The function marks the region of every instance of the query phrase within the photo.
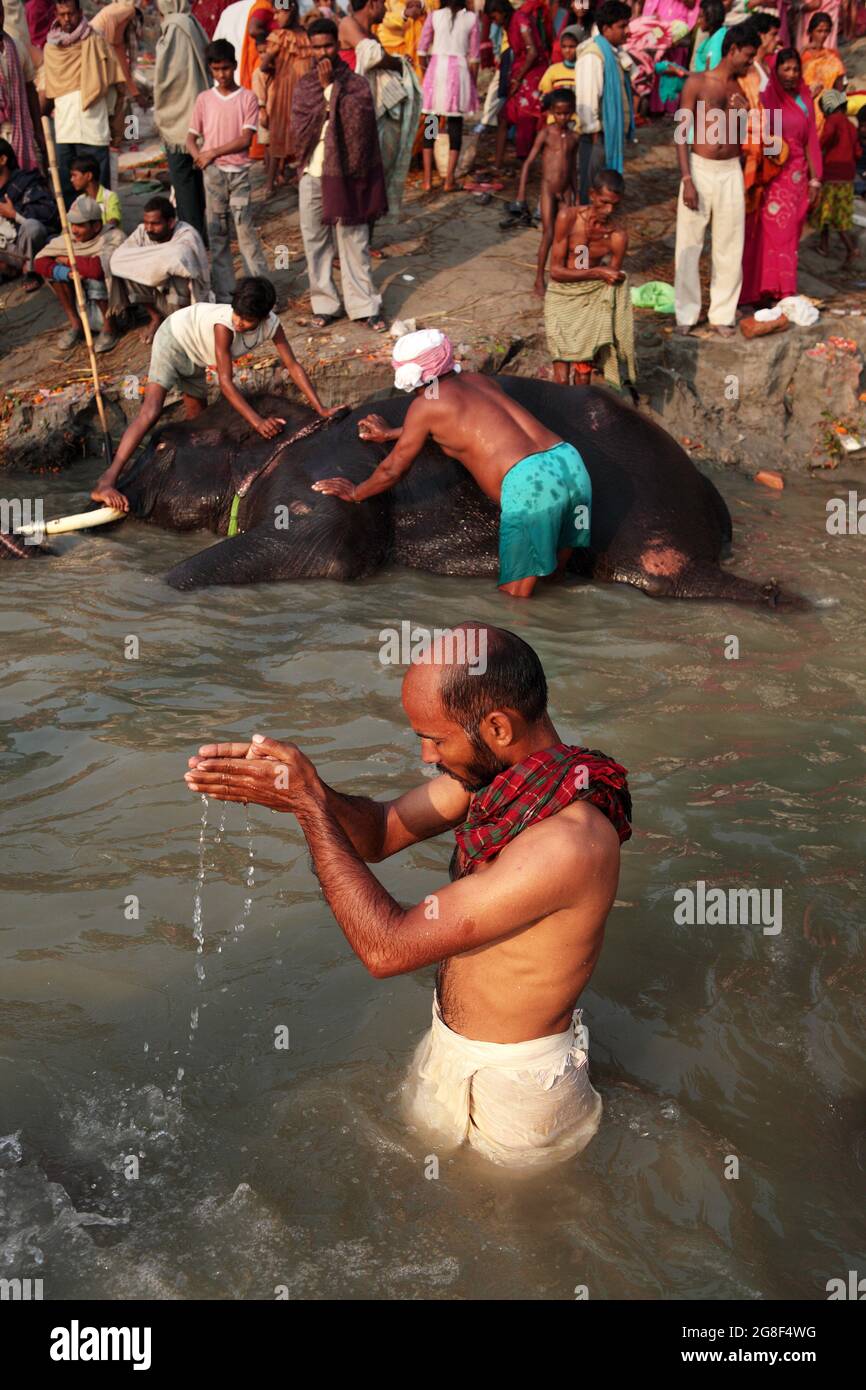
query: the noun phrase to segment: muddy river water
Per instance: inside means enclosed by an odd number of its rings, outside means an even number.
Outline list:
[[[135,523],[67,541],[58,559],[0,567],[3,849],[0,1014],[0,1277],[42,1277],[46,1298],[575,1298],[826,1298],[826,1282],[862,1265],[866,1113],[863,904],[865,537],[827,535],[824,502],[857,486],[851,466],[844,475],[792,482],[780,496],[739,477],[716,475],[735,515],[736,569],[753,578],[776,576],[822,603],[795,617],[727,606],[651,601],[624,587],[573,586],[510,604],[487,582],[393,572],[354,586],[314,583],[175,593],[158,576],[208,538],[167,535]],[[379,631],[404,621],[439,627],[470,617],[510,625],[538,649],[550,681],[554,719],[564,737],[605,750],[629,767],[635,820],[600,963],[582,1002],[605,1119],[584,1155],[554,1172],[516,1181],[469,1152],[442,1156],[434,1178],[424,1140],[406,1131],[396,1098],[414,1044],[429,1022],[433,971],[377,982],[357,962],[322,900],[292,818],[250,808],[210,806],[200,873],[201,804],[183,785],[186,758],[202,740],[262,732],[296,738],[330,782],[356,792],[394,796],[419,778],[418,747],[399,706],[400,669],[379,662]],[[677,922],[675,892],[698,883],[781,891],[781,928]],[[441,838],[376,868],[399,901],[417,902],[444,882],[451,845]],[[92,464],[55,479],[27,479],[19,491],[44,497],[46,516],[79,510]]]

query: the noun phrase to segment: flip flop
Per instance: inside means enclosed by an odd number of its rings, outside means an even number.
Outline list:
[[[373,314],[365,322],[367,327],[373,331],[381,333],[387,330],[387,323],[379,314]]]
[[[62,350],[73,350],[76,346],[84,341],[84,333],[82,329],[74,329],[70,327],[61,336],[57,341],[57,346]]]
[[[340,314],[316,314],[309,320],[310,326],[317,328],[322,328],[327,327],[336,322],[338,322],[344,316]]]

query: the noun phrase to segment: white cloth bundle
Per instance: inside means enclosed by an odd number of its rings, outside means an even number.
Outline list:
[[[758,310],[754,316],[757,321],[769,322],[779,318],[783,313],[790,322],[802,327],[812,326],[820,317],[818,309],[803,295],[787,297],[779,301],[773,308]]]

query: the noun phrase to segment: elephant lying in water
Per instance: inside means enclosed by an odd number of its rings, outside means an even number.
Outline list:
[[[365,404],[342,419],[324,423],[306,407],[273,395],[254,400],[260,414],[286,417],[285,431],[276,441],[262,441],[224,401],[215,404],[193,422],[170,424],[155,433],[147,450],[125,470],[118,482],[135,516],[173,530],[207,529],[228,538],[173,567],[165,579],[177,588],[323,577],[346,581],[366,577],[388,564],[448,575],[495,577],[497,573],[498,511],[460,466],[429,444],[409,472],[391,491],[357,505],[311,491],[311,483],[340,473],[356,484],[368,476],[390,446],[360,441],[357,422],[373,408],[393,426],[401,424],[411,399],[404,397]],[[731,518],[719,492],[664,430],[605,389],[564,387],[533,379],[498,377],[505,391],[580,451],[592,480],[593,494],[590,547],[574,553],[573,570],[598,581],[630,583],[650,595],[774,604],[801,602],[783,595],[774,581],[762,586],[721,570],[718,559],[731,536]],[[227,536],[234,497],[245,493],[236,509],[239,534]]]

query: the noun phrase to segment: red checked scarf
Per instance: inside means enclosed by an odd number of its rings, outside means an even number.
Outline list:
[[[616,830],[621,843],[631,837],[631,800],[626,779],[627,770],[597,750],[560,744],[531,755],[520,763],[497,775],[488,786],[473,796],[467,821],[455,832],[457,848],[452,865],[453,877],[461,877],[472,872],[480,862],[492,859],[521,832],[533,824],[555,814],[577,800],[588,800],[606,815]]]

